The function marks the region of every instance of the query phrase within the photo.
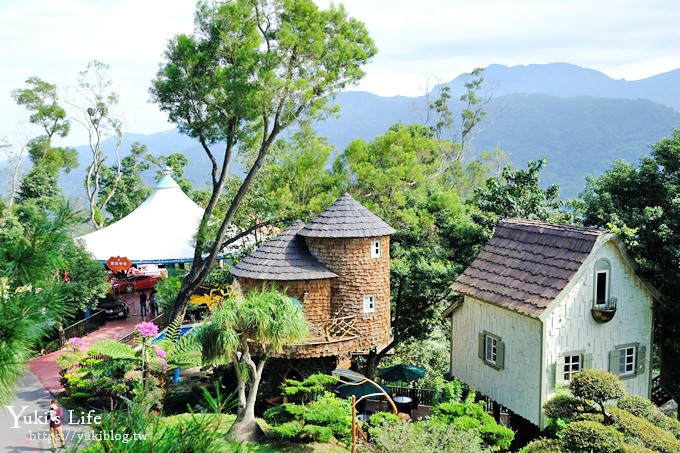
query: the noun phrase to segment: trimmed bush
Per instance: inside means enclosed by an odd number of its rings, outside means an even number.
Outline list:
[[[653,450],[652,450],[640,445],[636,445],[628,444],[624,443],[621,450],[619,451],[622,453],[657,453]]]
[[[502,449],[508,450],[514,438],[514,431],[504,426],[494,423],[492,424],[483,424],[479,429],[479,431],[485,444],[492,446],[496,446]]]
[[[622,445],[623,435],[612,428],[596,422],[588,421],[577,421],[569,424],[562,432],[562,442],[565,448],[578,452],[582,451],[594,453],[608,453],[618,451]]]
[[[644,446],[656,451],[664,453],[675,453],[680,451],[680,441],[668,432],[656,426],[650,422],[642,418],[638,417],[627,411],[617,408],[610,408],[610,417],[616,428],[632,441],[639,440]]]
[[[642,418],[650,422],[656,426],[672,434],[677,438],[680,438],[680,421],[674,418],[667,416],[649,400],[640,396],[628,396],[617,402],[617,407],[627,411],[638,417]]]
[[[570,395],[562,394],[554,397],[546,402],[543,407],[545,411],[546,416],[552,419],[565,419],[574,420],[577,414],[586,410],[592,410],[592,408],[580,399]]]
[[[303,442],[309,442],[334,437],[347,444],[351,441],[351,410],[349,400],[340,399],[329,393],[317,397],[317,401],[311,402],[304,406],[288,403],[267,410],[264,414],[264,420],[272,426],[272,432],[284,438],[293,439]]]
[[[453,425],[456,429],[463,430],[479,429],[481,426],[481,422],[474,418],[467,416],[461,416],[453,420]]]
[[[575,376],[570,384],[570,389],[574,396],[586,400],[590,400],[603,407],[605,402],[614,399],[619,399],[627,395],[625,390],[618,376],[603,370],[584,369]]]
[[[330,441],[331,437],[333,437],[333,432],[330,427],[314,425],[306,425],[302,427],[302,435],[308,439],[313,442],[322,442],[324,443]]]
[[[562,446],[559,440],[542,438],[531,442],[521,449],[520,449],[518,453],[561,453],[566,451],[562,449]]]
[[[272,426],[272,432],[279,436],[283,438],[289,439],[293,439],[297,437],[301,433],[303,426],[297,421],[293,420],[276,426]]]
[[[476,430],[460,431],[447,424],[435,419],[428,419],[413,423],[382,423],[371,428],[371,446],[376,453],[418,453],[422,452],[455,453],[479,453],[489,451],[481,446],[482,440]]]

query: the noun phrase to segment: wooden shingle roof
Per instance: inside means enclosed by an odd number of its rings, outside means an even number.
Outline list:
[[[344,195],[325,210],[312,219],[298,234],[309,237],[334,238],[357,238],[387,236],[396,233],[394,229],[380,218],[355,200],[347,192]]]
[[[280,281],[324,279],[338,277],[338,275],[332,272],[322,265],[312,256],[302,238],[297,234],[305,225],[299,219],[291,226],[264,244],[237,264],[231,268],[230,272],[235,276],[261,280],[271,280]]]
[[[458,278],[451,286],[454,291],[533,317],[537,318],[568,284],[589,255],[599,236],[607,233],[606,231],[560,224],[522,219],[509,219],[501,222],[496,229],[495,233],[474,261]]]

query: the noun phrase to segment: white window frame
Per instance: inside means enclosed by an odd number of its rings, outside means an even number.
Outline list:
[[[491,364],[496,365],[497,359],[498,339],[490,335],[485,335],[484,342],[485,346],[485,350],[484,359],[486,362]]]
[[[375,240],[377,241],[371,241],[370,246],[370,254],[371,258],[380,258],[381,256],[381,249],[382,251],[381,245],[381,241],[379,240]]]
[[[505,369],[505,344],[500,336],[491,333],[486,331],[479,332],[478,349],[478,357],[484,364],[498,371]]]
[[[638,343],[631,343],[627,344],[616,345],[614,349],[609,352],[609,371],[618,375],[621,379],[632,378],[645,373],[646,363],[647,347]]]
[[[568,355],[564,356],[564,363],[562,373],[562,380],[565,382],[571,382],[575,375],[579,373],[583,368],[583,357],[579,354],[575,354],[573,355]]]
[[[597,270],[595,276],[595,306],[602,306],[606,305],[609,298],[609,285],[610,273],[608,269],[602,270]],[[605,295],[604,300],[600,303],[597,298],[598,291],[599,285],[599,277],[600,273],[605,275],[604,290]]]
[[[619,376],[628,376],[636,374],[636,362],[637,348],[633,346],[625,347],[624,348],[618,349],[619,353]]]
[[[376,296],[374,295],[363,296],[363,312],[366,313],[372,313],[376,311]]]

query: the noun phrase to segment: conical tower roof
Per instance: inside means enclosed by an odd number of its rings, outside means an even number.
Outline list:
[[[334,278],[339,276],[319,263],[311,254],[304,243],[304,239],[298,236],[298,232],[306,225],[298,219],[294,224],[264,244],[237,264],[231,268],[230,272],[235,276],[261,280],[273,280],[277,281],[296,280],[308,280]]]
[[[298,235],[309,237],[332,238],[357,238],[387,236],[396,233],[394,229],[380,218],[355,200],[346,192],[341,198],[315,217],[303,228],[299,231]]]

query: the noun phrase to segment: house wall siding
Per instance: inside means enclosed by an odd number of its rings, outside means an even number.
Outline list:
[[[484,394],[535,424],[539,424],[540,410],[540,374],[542,333],[540,321],[466,296],[463,304],[452,313],[452,337],[451,362],[452,374]],[[479,333],[486,331],[501,338],[505,346],[504,368],[499,371],[485,364],[478,356]]]
[[[652,295],[635,274],[634,271],[622,257],[614,243],[610,241],[598,248],[589,264],[577,276],[578,280],[569,292],[563,302],[556,306],[545,319],[546,346],[542,387],[546,395],[543,402],[555,395],[555,362],[560,356],[570,352],[583,351],[588,354],[592,354],[593,368],[609,370],[609,353],[617,345],[636,343],[646,347],[645,373],[621,379],[628,394],[650,398],[650,364],[653,316],[652,311]],[[617,310],[612,320],[602,325],[593,319],[591,312],[594,289],[595,263],[601,259],[607,259],[610,264],[610,297],[617,297]]]

